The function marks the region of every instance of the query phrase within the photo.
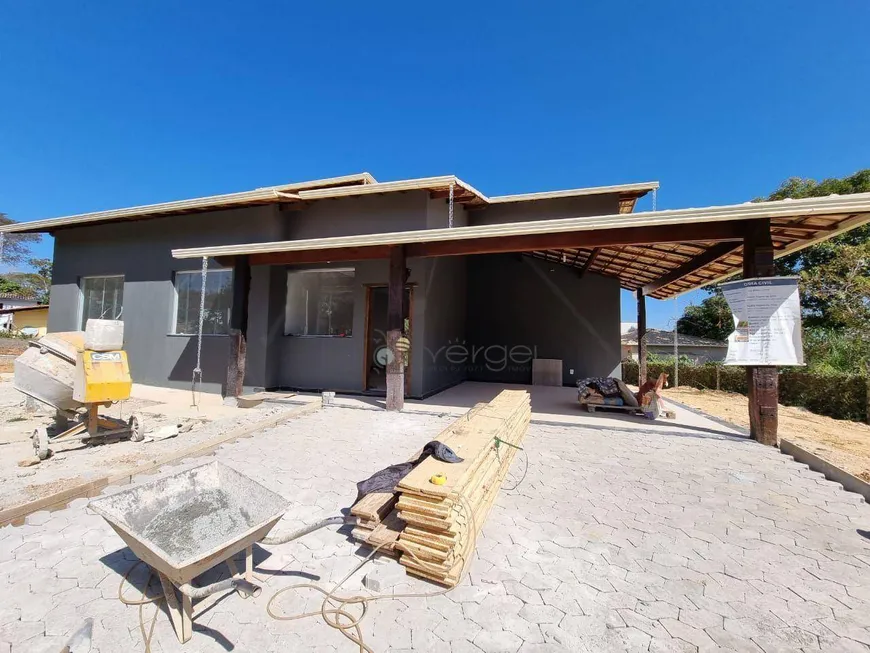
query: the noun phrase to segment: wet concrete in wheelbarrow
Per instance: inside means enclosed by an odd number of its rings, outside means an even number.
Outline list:
[[[280,517],[288,507],[287,501],[248,477],[216,461],[199,466],[94,500],[90,505],[116,527],[136,536],[140,542],[160,555],[176,567],[193,562],[243,537],[250,531]]]

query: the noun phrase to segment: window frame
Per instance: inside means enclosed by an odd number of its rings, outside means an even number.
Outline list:
[[[79,277],[79,306],[77,322],[83,332],[86,326],[85,319],[85,296],[84,287],[86,280],[93,279],[101,279],[120,278],[122,282],[121,316],[117,319],[123,320],[124,312],[124,300],[123,295],[126,283],[125,276],[123,273],[121,274],[83,275]]]
[[[343,266],[341,267],[305,268],[286,268],[285,273],[284,330],[284,337],[292,338],[307,339],[322,338],[347,340],[353,338],[353,323],[356,313],[356,297],[352,295],[355,291],[355,288],[351,290],[353,301],[353,314],[351,320],[351,335],[309,334],[296,334],[288,333],[289,296],[290,292],[289,281],[290,274],[299,273],[305,274],[322,273],[336,273],[349,272],[353,274],[354,286],[356,281],[356,268],[352,266]]]
[[[201,279],[202,269],[201,269],[179,270],[173,271],[171,282],[173,297],[173,306],[170,315],[169,336],[188,337],[198,337],[198,332],[188,333],[180,333],[177,331],[178,321],[179,297],[178,288],[178,276],[182,274],[193,274],[198,275],[201,289]],[[225,267],[208,267],[207,273],[228,271],[233,275],[235,271],[233,267]],[[202,337],[206,338],[217,337],[228,337],[230,326],[228,320],[227,327],[227,333],[203,333]],[[232,295],[231,293],[230,311],[232,311]]]

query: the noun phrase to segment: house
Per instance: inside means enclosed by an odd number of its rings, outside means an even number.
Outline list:
[[[195,368],[201,368],[204,389],[236,397],[247,387],[385,393],[388,407],[400,407],[403,396],[424,397],[466,380],[511,383],[530,383],[533,358],[561,359],[565,386],[583,377],[620,374],[620,287],[638,293],[638,331],[645,332],[645,297],[669,298],[741,271],[758,276],[773,274],[773,258],[870,221],[870,194],[639,213],[633,213],[636,201],[659,186],[654,182],[489,197],[455,175],[382,182],[365,173],[228,194],[7,225],[0,232],[51,232],[55,245],[49,331],[81,329],[88,317],[123,319],[132,374],[136,382],[189,388]],[[411,342],[403,365],[402,335]]]
[[[27,297],[11,293],[0,293],[0,330],[10,330],[12,322],[12,318],[11,313],[7,312],[10,309],[34,306],[38,304],[34,297]]]
[[[0,320],[7,320],[8,324],[7,330],[30,336],[42,336],[47,332],[49,309],[49,305],[35,305],[15,308],[8,308],[0,310]]]
[[[677,350],[680,357],[688,357],[698,364],[725,360],[728,346],[726,342],[678,333]],[[663,357],[674,357],[674,332],[655,329],[648,329],[646,333],[646,344],[648,353]],[[622,343],[623,359],[638,360],[638,333],[635,327],[622,335]]]

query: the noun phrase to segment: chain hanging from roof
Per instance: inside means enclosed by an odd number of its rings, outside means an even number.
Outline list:
[[[200,385],[200,396],[202,381],[201,356],[204,323],[205,297],[207,281],[208,257],[203,255],[202,259],[201,278],[201,286],[199,311],[196,358],[196,366],[193,371],[191,388],[192,398],[192,406],[198,408],[198,399],[196,391],[197,383]]]
[[[449,201],[448,224],[448,228],[453,228],[454,224],[454,184],[455,183],[451,182],[449,188]]]

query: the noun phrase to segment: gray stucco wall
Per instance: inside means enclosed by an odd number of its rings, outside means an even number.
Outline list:
[[[531,357],[563,359],[563,384],[572,385],[579,379],[590,376],[619,376],[621,355],[619,285],[617,280],[589,273],[581,279],[575,269],[513,254],[470,257],[468,261],[467,338],[471,359],[468,369],[468,380],[519,383],[531,383]]]
[[[360,392],[364,390],[366,361],[365,360],[365,341],[366,285],[385,285],[388,281],[389,265],[387,260],[374,260],[343,263],[331,266],[305,266],[309,267],[355,267],[353,335],[349,338],[295,337],[283,336],[283,312],[280,337],[270,345],[277,351],[278,370],[271,385],[298,389]],[[425,313],[426,305],[424,291],[427,267],[425,261],[411,260],[407,264],[411,271],[408,283],[415,285],[411,317],[413,342],[425,337]],[[423,392],[423,350],[412,346],[410,396],[420,396]],[[286,293],[286,271],[282,270],[282,278],[276,280],[272,290],[276,303],[279,298],[282,312]]]
[[[268,206],[65,229],[55,233],[54,277],[48,326],[52,332],[80,329],[81,277],[124,274],[124,314],[126,345],[135,382],[188,388],[196,359],[196,337],[174,334],[175,272],[199,269],[200,260],[173,260],[170,249],[177,248],[447,227],[448,205],[444,199],[432,199],[423,191],[314,202],[301,211]],[[447,348],[458,343],[537,345],[539,357],[560,357],[579,374],[609,374],[619,368],[617,283],[590,275],[581,282],[566,268],[547,275],[526,263],[517,268],[518,255],[474,258],[409,259],[410,281],[414,285],[410,396],[422,396],[470,378],[528,382],[530,365],[509,375],[469,374],[460,350]],[[251,270],[246,386],[364,391],[366,286],[388,283],[388,261],[341,263],[356,268],[352,338],[285,337],[286,266],[253,266]],[[205,336],[203,343],[203,390],[219,391],[225,380],[229,340],[224,336]],[[535,216],[512,205],[479,211],[467,211],[458,203],[454,208],[455,227],[490,220],[531,219]],[[598,205],[600,199],[542,204],[536,216],[579,215],[609,212]],[[609,368],[611,330],[615,335],[615,363]],[[580,335],[586,327],[607,337]],[[568,311],[559,295],[567,294],[573,307]]]
[[[467,277],[467,257],[445,257],[428,260],[428,271],[424,295],[426,299],[425,310],[425,331],[423,338],[415,337],[417,354],[421,353],[424,362],[423,387],[424,394],[430,394],[461,382],[467,378],[466,363],[461,354],[457,355],[458,347],[462,347],[466,339],[467,307],[466,303]]]
[[[303,211],[287,210],[281,213],[284,219],[284,238],[292,240],[423,229],[427,228],[428,193],[421,191],[412,191],[405,193],[396,193],[324,200],[312,203]]]
[[[199,260],[176,260],[170,255],[173,248],[268,241],[426,228],[429,199],[425,192],[415,192],[314,203],[303,211],[281,211],[277,205],[75,228],[55,233],[54,274],[49,313],[49,331],[79,330],[81,316],[81,277],[124,274],[123,319],[125,323],[125,344],[135,382],[188,388],[196,359],[196,337],[173,335],[175,298],[174,272],[199,269]],[[357,267],[353,338],[293,338],[284,336],[284,314],[286,294],[286,269],[282,266],[253,266],[251,271],[246,386],[274,387],[278,386],[361,391],[363,387],[365,284],[386,284],[388,273],[387,261],[367,261],[343,265]],[[203,341],[203,390],[218,392],[225,381],[228,340],[225,336],[206,336]],[[411,382],[411,394],[418,395],[423,391],[422,350]],[[415,304],[414,326],[422,333],[426,324],[423,315],[424,300]],[[412,282],[423,284],[425,263],[410,263]]]
[[[468,224],[473,226],[478,225],[528,221],[543,219],[554,219],[613,214],[618,213],[618,194],[606,194],[544,200],[533,202],[521,202],[490,205],[484,208],[477,208],[468,211]]]
[[[83,227],[58,231],[55,235],[53,282],[50,299],[49,331],[80,330],[81,308],[80,280],[82,276],[124,275],[123,318],[125,325],[125,344],[134,381],[148,384],[189,387],[196,360],[196,337],[172,335],[175,303],[174,272],[199,269],[200,260],[175,260],[171,255],[171,248],[201,246],[275,240],[281,237],[281,219],[274,206]],[[228,340],[225,336],[208,336],[203,339],[203,389],[217,392],[225,381]],[[265,337],[260,303],[253,303],[251,313],[252,328],[260,337],[248,348],[253,361],[249,375],[252,385],[262,384],[263,364],[258,348]],[[252,298],[260,302],[259,280],[263,275],[252,271]],[[219,267],[211,260],[211,267]]]

